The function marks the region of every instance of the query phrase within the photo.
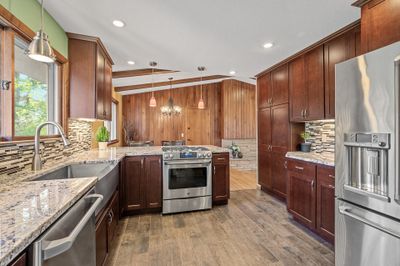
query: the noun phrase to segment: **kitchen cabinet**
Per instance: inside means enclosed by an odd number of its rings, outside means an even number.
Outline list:
[[[333,243],[334,241],[334,227],[335,203],[334,199],[335,193],[334,167],[317,166],[317,192],[316,227],[318,233],[326,239]]]
[[[71,33],[68,33],[69,42],[68,40],[69,71],[70,95],[69,99],[70,103],[70,117],[75,118],[85,118],[92,119],[111,120],[112,67],[113,62],[107,51],[99,38]]]
[[[356,6],[361,7],[361,46],[362,54],[391,44],[400,40],[400,2],[397,0],[371,0],[369,1],[357,1]]]
[[[275,105],[279,105],[284,103],[288,103],[289,88],[288,69],[288,65],[284,64],[271,72],[272,93],[272,97],[270,100],[270,105],[275,106]]]
[[[229,153],[214,153],[212,160],[213,165],[212,169],[213,173],[212,178],[212,198],[213,204],[226,204],[230,196],[230,181],[229,158]]]
[[[258,148],[259,182],[262,189],[270,192],[279,197],[284,199],[286,196],[286,160],[285,155],[288,150],[294,150],[298,142],[298,136],[294,137],[302,129],[301,125],[289,123],[289,108],[288,104],[283,104],[261,109],[259,109],[259,126],[258,130],[259,138]]]
[[[104,209],[100,212],[99,217],[96,222],[96,265],[104,265],[109,253],[111,248],[111,244],[115,236],[117,228],[119,221],[119,192],[120,191],[116,190]]]
[[[325,76],[325,118],[331,119],[335,119],[335,65],[339,63],[357,56],[361,54],[360,47],[360,28],[358,24],[355,28],[348,31],[325,43],[324,46],[324,60],[325,68],[324,66]]]
[[[272,96],[271,73],[266,73],[266,74],[257,78],[257,82],[258,108],[262,108],[269,107],[270,105],[270,99]]]
[[[287,171],[288,186],[287,209],[292,214],[294,219],[306,226],[333,244],[334,238],[334,214],[335,210],[334,199],[335,190],[334,183],[334,167],[319,165],[299,160],[290,159],[288,162],[288,173]]]
[[[26,252],[24,252],[18,256],[13,262],[8,265],[10,266],[26,266],[27,264],[27,257]]]
[[[290,114],[290,121],[294,122],[298,122],[312,120],[324,119],[324,59],[323,46],[320,45],[295,59],[289,63],[289,92]]]
[[[148,210],[153,209],[161,209],[162,203],[162,163],[161,156],[134,156],[130,157],[125,157],[123,165],[123,178],[122,178],[124,198],[123,207],[124,212]]]

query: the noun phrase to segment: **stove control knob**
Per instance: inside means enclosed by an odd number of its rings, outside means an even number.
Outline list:
[[[207,155],[207,158],[211,158],[211,153],[207,153],[206,157]]]

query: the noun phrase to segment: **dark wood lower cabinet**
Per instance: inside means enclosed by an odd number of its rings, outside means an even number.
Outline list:
[[[294,219],[314,231],[327,240],[333,243],[334,239],[334,212],[335,208],[334,203],[334,168],[298,160],[289,160],[287,177],[288,181],[288,196],[287,205],[288,211],[292,214]]]
[[[212,196],[213,204],[222,204],[227,203],[230,196],[230,186],[229,153],[220,153],[218,154],[213,154],[213,165],[212,172],[213,170],[212,183],[212,191],[213,189]]]
[[[286,199],[287,189],[287,181],[286,174],[287,176],[286,164],[286,160],[285,155],[281,154],[272,153],[272,157],[274,159],[270,161],[271,166],[271,172],[272,188],[272,192],[274,193],[278,196],[284,199]]]
[[[10,266],[26,266],[27,264],[27,256],[25,251],[24,253],[20,254],[13,262],[8,265]]]
[[[271,154],[270,152],[259,149],[258,156],[258,182],[261,186],[263,189],[272,190],[271,166]]]
[[[334,228],[335,202],[334,200],[335,190],[334,167],[317,166],[317,208],[316,213],[317,217],[316,222],[316,228],[318,233],[322,236],[328,240],[333,243],[334,241]]]
[[[104,265],[106,259],[108,254],[108,250],[107,229],[107,217],[106,213],[103,213],[103,215],[98,222],[96,226],[96,265],[99,266]]]

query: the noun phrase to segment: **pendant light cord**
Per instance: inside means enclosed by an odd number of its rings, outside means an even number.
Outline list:
[[[44,0],[41,0],[41,31],[44,32],[44,8],[43,4]]]

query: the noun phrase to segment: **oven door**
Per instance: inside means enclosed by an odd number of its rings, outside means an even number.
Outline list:
[[[207,160],[183,160],[179,161],[164,161],[163,180],[163,199],[172,199],[187,198],[205,196],[211,196],[212,192],[211,161]]]

